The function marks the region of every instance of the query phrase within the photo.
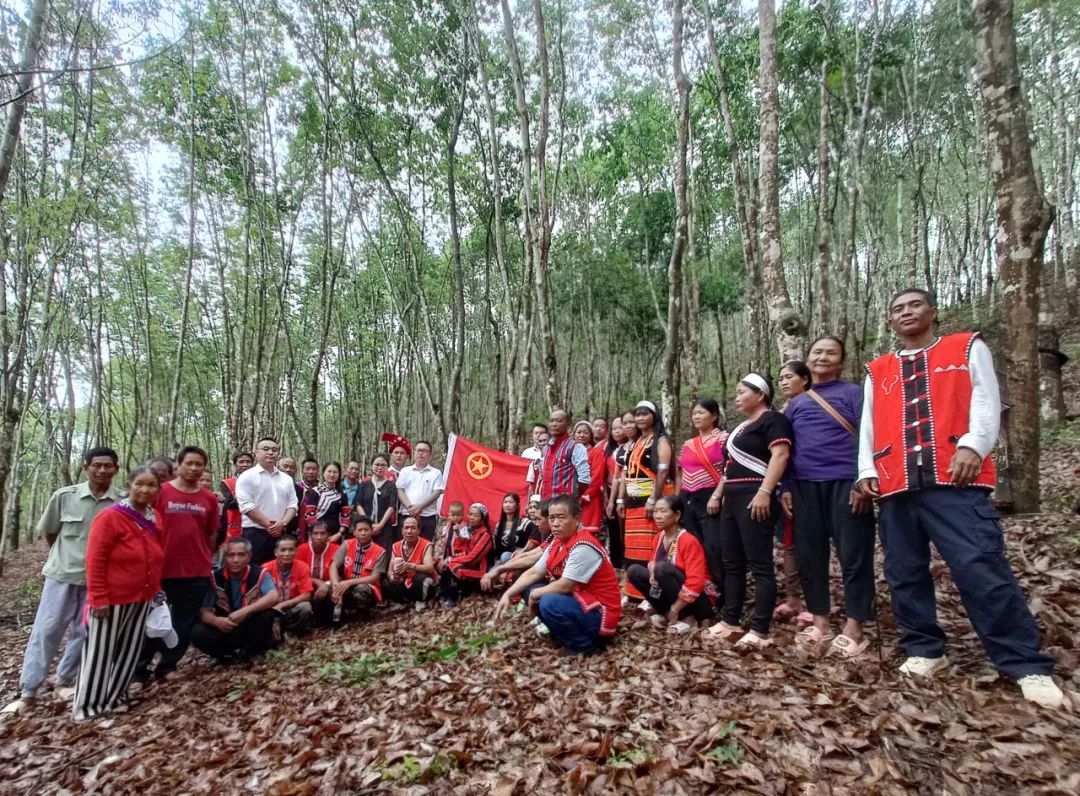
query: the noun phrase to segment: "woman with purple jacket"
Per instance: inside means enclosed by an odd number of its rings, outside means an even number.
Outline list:
[[[851,661],[865,654],[870,642],[863,634],[863,623],[873,618],[875,589],[873,564],[875,533],[872,503],[854,488],[857,477],[858,425],[862,414],[863,388],[839,378],[845,355],[843,341],[827,335],[812,342],[807,360],[813,379],[811,389],[793,398],[784,410],[794,429],[795,448],[787,475],[793,502],[795,551],[808,611],[813,615],[813,623],[796,636],[796,643],[812,653],[825,653]],[[845,625],[840,636],[835,636],[830,624],[830,592],[829,583],[830,539],[836,551],[843,575]]]

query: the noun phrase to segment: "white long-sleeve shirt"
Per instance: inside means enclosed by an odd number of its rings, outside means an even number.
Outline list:
[[[972,342],[968,360],[969,372],[972,383],[972,393],[969,414],[969,430],[957,441],[957,447],[969,448],[985,459],[990,453],[996,443],[1000,428],[1001,403],[999,387],[990,350],[983,340],[977,339]],[[859,480],[879,477],[874,463],[873,382],[868,376],[864,383],[864,396],[858,455],[858,476]],[[922,349],[899,351],[901,356],[919,353]]]
[[[267,470],[257,464],[237,477],[235,493],[239,510],[243,514],[242,527],[262,528],[249,514],[255,508],[260,510],[271,520],[281,520],[288,509],[298,510],[298,501],[295,484],[289,475],[279,470]]]

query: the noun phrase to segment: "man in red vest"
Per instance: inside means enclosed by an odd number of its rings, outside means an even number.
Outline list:
[[[930,542],[934,544],[948,565],[968,615],[993,664],[1001,674],[1017,681],[1026,699],[1052,708],[1062,705],[1063,694],[1050,676],[1055,661],[1041,652],[1039,630],[1005,556],[998,513],[988,498],[997,481],[991,454],[1001,424],[999,391],[990,351],[977,332],[935,336],[937,311],[932,293],[919,289],[907,289],[897,294],[890,303],[890,321],[902,347],[869,363],[859,445],[859,488],[879,501],[885,572],[906,660],[899,670],[906,675],[930,677],[947,668],[945,635],[938,623],[934,583],[930,570]]]
[[[564,495],[552,500],[548,507],[548,518],[553,534],[551,542],[534,566],[523,574],[501,597],[493,621],[497,623],[504,615],[517,595],[527,592],[528,605],[550,631],[552,638],[565,645],[568,654],[587,655],[602,651],[615,632],[621,613],[621,593],[618,577],[604,549],[592,534],[581,527],[581,507],[576,497]],[[529,588],[545,580],[547,584]]]
[[[562,409],[555,409],[550,413],[548,426],[551,436],[541,450],[541,457],[535,460],[527,475],[530,491],[540,495],[541,499],[548,500],[560,495],[582,496],[590,485],[591,477],[587,448],[569,435],[571,418],[570,413]]]
[[[235,495],[237,477],[253,466],[254,462],[252,454],[246,451],[240,451],[233,456],[234,472],[233,476],[223,479],[220,485],[220,493],[223,499],[221,506],[221,521],[217,542],[218,546],[228,538],[240,537],[242,518]]]
[[[335,607],[335,620],[341,618],[337,608],[362,617],[368,615],[382,600],[382,580],[388,568],[389,556],[386,550],[372,541],[373,528],[370,519],[366,517],[358,517],[352,525],[353,538],[341,546],[336,555],[331,570],[331,600]]]
[[[329,542],[330,536],[326,521],[319,520],[315,522],[310,531],[308,541],[297,548],[296,560],[307,565],[310,570],[313,589],[312,604],[316,620],[320,622],[329,621],[333,610],[333,604],[330,599],[332,586],[330,570],[341,545]]]

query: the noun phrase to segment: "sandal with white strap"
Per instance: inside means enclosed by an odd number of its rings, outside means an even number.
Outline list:
[[[864,658],[867,651],[870,645],[870,639],[865,637],[859,643],[843,633],[832,640],[827,653],[831,657],[835,657],[843,660],[854,661]]]
[[[834,641],[835,636],[831,631],[827,634],[823,632],[816,626],[810,625],[795,635],[795,642],[797,647],[808,651],[819,650]]]
[[[773,643],[772,639],[757,635],[754,631],[750,631],[743,636],[734,646],[738,649],[755,649],[760,650],[772,645]]]
[[[707,636],[714,639],[728,640],[737,635],[743,632],[741,627],[731,626],[722,621],[708,628]]]
[[[679,621],[669,627],[667,631],[669,634],[678,635],[685,635],[691,632],[695,626],[685,621]]]

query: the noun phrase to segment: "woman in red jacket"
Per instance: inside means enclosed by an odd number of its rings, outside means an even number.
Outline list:
[[[711,620],[714,614],[712,599],[716,590],[710,582],[704,549],[693,534],[680,526],[685,506],[681,498],[674,496],[664,496],[658,499],[652,514],[660,529],[652,557],[647,567],[641,564],[631,565],[627,571],[627,579],[645,595],[651,611],[651,622],[659,628],[667,627],[669,632],[681,635],[690,632],[698,623]]]
[[[152,603],[161,590],[160,579],[163,562],[163,543],[160,519],[152,506],[159,489],[158,479],[147,466],[133,470],[127,479],[128,497],[100,512],[92,524],[88,539],[86,561],[88,618],[86,642],[76,688],[73,713],[76,721],[91,719],[113,709],[126,698],[128,686],[136,667],[144,636],[146,619]]]

